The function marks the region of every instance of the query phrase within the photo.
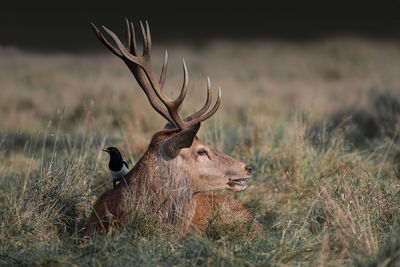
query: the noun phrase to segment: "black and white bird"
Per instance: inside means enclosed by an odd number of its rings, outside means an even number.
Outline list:
[[[114,189],[116,186],[116,182],[121,180],[124,176],[128,174],[129,170],[128,164],[127,163],[122,157],[120,152],[117,148],[113,147],[107,147],[109,148],[104,148],[103,151],[108,152],[110,156],[109,167],[112,176],[113,184]]]

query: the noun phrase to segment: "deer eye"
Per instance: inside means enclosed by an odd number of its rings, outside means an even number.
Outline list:
[[[197,152],[199,156],[208,156],[208,153],[205,149],[201,149]]]

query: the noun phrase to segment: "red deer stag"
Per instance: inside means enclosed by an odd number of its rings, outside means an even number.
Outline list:
[[[233,211],[245,209],[234,200],[223,196],[211,197],[211,194],[202,195],[198,193],[216,189],[228,189],[236,191],[241,191],[247,187],[245,180],[251,177],[251,167],[222,153],[196,137],[201,123],[211,117],[217,110],[221,101],[221,89],[213,107],[209,109],[211,102],[211,95],[210,82],[207,83],[207,100],[201,109],[184,120],[179,113],[186,95],[188,83],[188,71],[183,60],[183,84],[179,96],[174,100],[170,99],[163,91],[167,67],[167,52],[162,68],[160,78],[157,79],[151,64],[151,57],[152,43],[149,28],[147,22],[145,27],[140,23],[143,41],[143,54],[139,55],[135,38],[134,26],[126,20],[126,45],[122,44],[119,38],[111,31],[103,26],[103,28],[114,41],[116,45],[111,44],[92,22],[91,25],[98,38],[111,52],[123,60],[134,76],[146,95],[152,107],[163,117],[168,121],[167,127],[153,135],[147,150],[138,162],[121,183],[114,189],[109,189],[98,198],[94,205],[88,229],[90,233],[94,229],[101,232],[112,224],[119,228],[124,222],[124,218],[129,210],[126,197],[131,195],[137,203],[147,198],[157,215],[160,221],[184,233],[190,225],[202,230],[207,218],[217,206],[223,208],[223,203],[232,203],[226,207]],[[244,217],[251,218],[249,211],[244,211]]]

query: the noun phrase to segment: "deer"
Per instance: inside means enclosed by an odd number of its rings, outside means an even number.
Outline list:
[[[115,188],[107,190],[99,196],[93,207],[88,228],[89,233],[95,231],[101,233],[113,226],[119,229],[123,227],[125,218],[130,211],[130,204],[146,200],[150,202],[151,211],[156,213],[158,220],[183,233],[187,233],[191,229],[204,232],[207,221],[217,209],[222,208],[232,212],[240,212],[245,221],[254,218],[242,205],[232,198],[207,192],[219,189],[238,191],[246,189],[247,185],[246,180],[251,178],[252,171],[251,167],[219,151],[197,137],[201,124],[215,114],[221,104],[221,88],[218,88],[218,96],[211,110],[212,97],[210,79],[207,79],[207,94],[205,103],[200,109],[184,119],[179,113],[187,93],[188,81],[188,71],[184,60],[182,60],[183,72],[183,82],[179,95],[174,99],[169,98],[163,90],[166,77],[168,58],[168,53],[166,52],[159,79],[152,68],[151,58],[152,46],[149,24],[140,22],[143,44],[142,52],[139,56],[133,23],[125,19],[126,25],[125,29],[126,41],[125,45],[120,41],[119,37],[106,27],[101,26],[115,44],[110,43],[103,33],[91,22],[91,27],[100,41],[116,56],[122,59],[132,73],[140,87],[144,92],[152,108],[167,121],[166,127],[154,134],[146,151],[133,168]]]

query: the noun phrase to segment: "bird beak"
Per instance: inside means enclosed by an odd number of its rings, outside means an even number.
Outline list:
[[[108,152],[110,151],[106,148],[102,149],[102,151]]]

